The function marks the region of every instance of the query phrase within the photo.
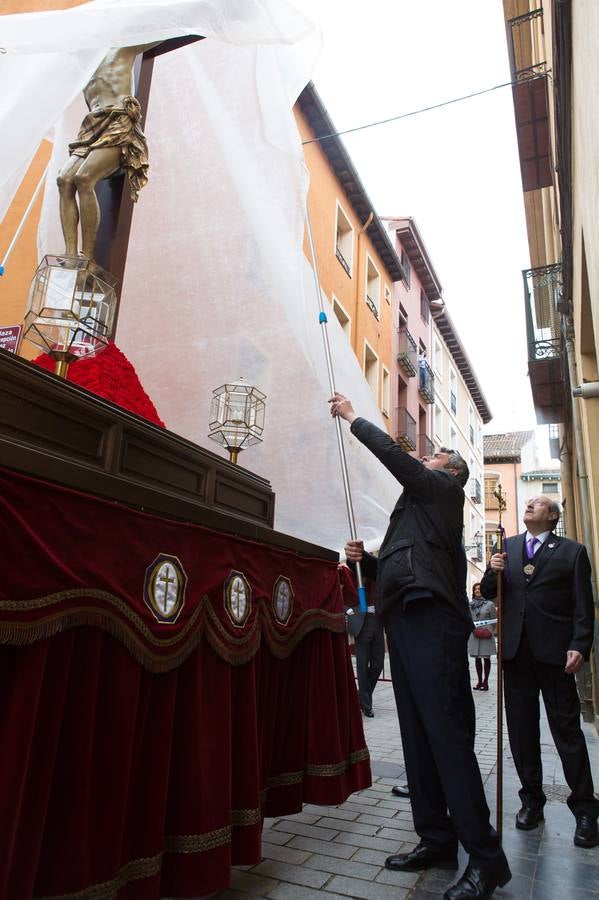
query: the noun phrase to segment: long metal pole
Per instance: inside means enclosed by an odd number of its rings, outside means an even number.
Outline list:
[[[497,642],[497,735],[496,758],[496,830],[501,840],[503,821],[503,602],[504,572],[497,572],[497,593],[496,598],[497,622],[496,632]],[[501,524],[496,533],[497,537],[497,552],[503,552],[503,531]]]
[[[497,592],[496,596],[497,624],[496,634],[497,640],[497,699],[496,722],[497,737],[496,750],[496,830],[501,840],[503,828],[503,612],[504,572],[497,572]],[[504,549],[503,537],[502,514],[507,505],[500,483],[493,495],[498,499],[499,512],[498,519],[498,527],[496,531],[496,552],[503,553]]]
[[[45,182],[49,167],[48,163],[32,195],[15,233],[3,258],[0,264],[0,277],[4,274],[5,268],[9,258],[17,242],[31,212],[35,203],[42,186]]]
[[[319,321],[321,328],[331,396],[336,393],[334,374],[327,328],[327,317],[324,307],[318,272],[309,212],[307,210],[307,227],[313,271],[319,308]],[[347,513],[351,540],[357,540],[357,534],[346,458],[340,417],[334,418]],[[358,562],[355,567],[358,590],[359,607],[361,612],[367,612],[366,588],[364,587],[360,563]]]

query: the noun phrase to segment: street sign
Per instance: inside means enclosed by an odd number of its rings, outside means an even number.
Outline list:
[[[14,325],[12,326],[0,326],[0,349],[2,349],[12,353],[16,353],[18,349],[22,328],[22,325]]]

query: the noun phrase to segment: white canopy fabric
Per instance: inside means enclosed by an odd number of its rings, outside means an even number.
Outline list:
[[[132,362],[168,427],[203,446],[218,450],[206,436],[211,390],[242,375],[268,395],[264,442],[242,454],[239,463],[269,478],[277,496],[275,526],[282,531],[334,548],[342,547],[348,532],[335,433],[326,402],[329,392],[313,277],[302,251],[307,173],[291,105],[309,77],[321,39],[312,26],[284,0],[180,0],[173,2],[98,0],[66,12],[3,17],[1,43],[10,52],[0,56],[0,77],[4,77],[6,60],[20,100],[0,99],[0,126],[17,137],[12,149],[0,147],[0,202],[9,203],[11,187],[45,133],[54,126],[55,139],[40,231],[40,253],[62,251],[54,178],[85,110],[79,94],[109,46],[127,46],[190,33],[208,35],[208,39],[156,58],[145,131],[150,147],[150,179],[135,207],[116,340]],[[350,434],[344,425],[358,532],[372,548],[379,544],[400,486]],[[352,398],[359,413],[382,425],[381,417],[354,353],[332,311],[327,307],[337,387]],[[17,77],[17,68],[25,77],[28,93]]]

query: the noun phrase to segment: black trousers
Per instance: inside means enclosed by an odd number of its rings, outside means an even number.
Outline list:
[[[426,846],[451,848],[461,842],[474,864],[491,865],[505,860],[498,835],[491,825],[481,776],[474,750],[475,713],[468,672],[467,641],[470,629],[465,617],[442,601],[433,598],[408,603],[405,609],[397,603],[385,618],[394,690],[398,713],[415,829]]]
[[[552,736],[561,761],[565,777],[571,791],[568,804],[574,815],[586,814],[595,817],[599,814],[599,802],[594,796],[593,782],[585,739],[580,726],[580,703],[574,676],[566,674],[562,667],[539,662],[534,659],[524,631],[521,643],[513,660],[504,662],[505,707],[510,746],[522,787],[519,793],[523,803],[542,806],[546,799],[542,789],[542,769],[540,735],[540,716],[539,695],[542,695]]]
[[[363,626],[355,640],[355,652],[359,695],[361,708],[367,710],[372,710],[372,695],[383,668],[384,660],[384,633],[382,621],[376,614],[366,613]]]

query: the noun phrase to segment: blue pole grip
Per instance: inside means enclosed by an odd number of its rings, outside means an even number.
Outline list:
[[[367,612],[367,600],[366,587],[362,586],[357,588],[358,592],[359,606],[360,612],[365,613]]]
[[[326,314],[323,310],[319,315],[319,322],[320,324],[327,323],[328,321]]]

